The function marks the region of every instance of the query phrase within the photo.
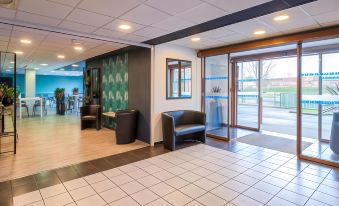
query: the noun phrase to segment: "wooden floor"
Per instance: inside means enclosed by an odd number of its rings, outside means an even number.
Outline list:
[[[104,128],[99,131],[92,129],[80,130],[80,123],[79,116],[73,115],[59,116],[51,114],[42,118],[39,117],[19,119],[17,123],[19,138],[17,146],[17,154],[10,153],[6,154],[0,154],[0,182],[6,180],[25,176],[42,171],[53,169],[69,165],[99,158],[128,151],[148,146],[149,145],[138,140],[134,143],[125,145],[116,145],[115,140],[115,131]],[[2,138],[2,152],[11,144],[11,139]]]

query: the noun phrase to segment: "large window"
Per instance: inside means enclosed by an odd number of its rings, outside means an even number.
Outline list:
[[[173,59],[168,59],[166,60],[167,66],[167,99],[189,98],[191,98],[191,82],[192,62],[190,61],[181,60]]]

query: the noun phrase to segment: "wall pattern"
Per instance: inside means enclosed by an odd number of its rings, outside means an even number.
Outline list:
[[[102,106],[103,112],[112,112],[122,109],[128,109],[128,53],[123,53],[112,56],[103,59],[102,82]],[[115,124],[112,119],[104,118],[104,124],[110,127],[115,127]]]

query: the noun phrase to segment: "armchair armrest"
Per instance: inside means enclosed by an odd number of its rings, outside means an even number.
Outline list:
[[[206,113],[197,111],[195,111],[194,114],[194,122],[198,124],[206,125]]]
[[[163,140],[165,147],[171,150],[174,150],[175,146],[175,122],[173,117],[165,113],[162,113],[162,126]]]

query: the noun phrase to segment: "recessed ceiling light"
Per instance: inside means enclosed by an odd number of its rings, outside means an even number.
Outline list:
[[[9,72],[12,71],[8,69],[5,71]]]
[[[47,66],[49,65],[45,63],[43,63],[39,65],[43,66]]]
[[[74,64],[70,66],[74,67],[78,67],[80,65]]]
[[[66,57],[63,55],[58,55],[56,56],[60,59],[64,59]]]
[[[280,15],[275,17],[274,16],[274,21],[283,21],[289,19],[289,16],[287,15]]]
[[[264,30],[258,30],[254,32],[254,35],[262,35],[266,33],[266,31]]]
[[[23,51],[15,51],[14,53],[18,54],[19,55],[23,54]]]
[[[51,71],[51,73],[55,73],[55,71]]]
[[[9,63],[14,64],[14,62],[12,61]]]
[[[31,40],[25,39],[21,39],[20,42],[24,44],[30,44],[31,42]]]
[[[74,46],[74,50],[81,51],[83,50],[83,47],[79,46]]]
[[[119,28],[123,30],[130,30],[131,28],[131,26],[126,24],[122,24],[124,25],[120,25]]]
[[[34,68],[34,70],[39,70],[39,68]]]
[[[200,38],[199,37],[195,37],[190,40],[194,42],[200,41]]]
[[[64,71],[66,69],[62,68],[60,70]]]

